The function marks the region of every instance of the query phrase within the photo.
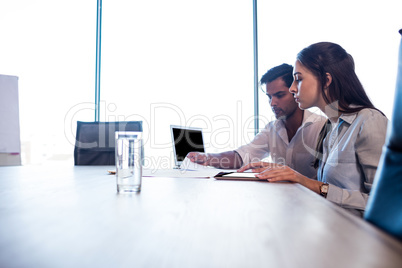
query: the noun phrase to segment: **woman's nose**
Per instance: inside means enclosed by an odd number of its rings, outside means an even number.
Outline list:
[[[296,82],[293,82],[290,87],[289,90],[289,92],[295,94],[293,93],[297,93],[297,89],[295,83]]]

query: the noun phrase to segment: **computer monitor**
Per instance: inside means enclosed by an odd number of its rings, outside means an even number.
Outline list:
[[[200,152],[205,152],[205,148],[204,146],[202,128],[178,126],[170,125],[173,147],[175,166],[177,168],[179,168],[188,153],[193,151]]]

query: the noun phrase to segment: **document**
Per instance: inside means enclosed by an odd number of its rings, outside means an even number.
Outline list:
[[[191,171],[199,170],[214,169],[213,167],[201,165],[193,162],[188,158],[186,157],[183,161],[180,167],[181,170],[193,170]]]
[[[176,177],[199,178],[213,178],[217,174],[224,171],[227,172],[231,171],[232,172],[236,170],[230,170],[218,169],[213,167],[200,165],[192,162],[186,157],[179,169],[153,169],[155,170],[149,169],[143,170],[143,176],[148,177]]]
[[[172,169],[143,169],[143,176],[146,177],[170,177],[191,178],[211,178],[215,176],[220,170],[211,168],[212,169],[198,170],[194,170]]]

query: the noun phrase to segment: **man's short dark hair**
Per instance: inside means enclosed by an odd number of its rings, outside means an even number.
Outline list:
[[[262,77],[260,81],[261,85],[271,82],[277,79],[278,78],[282,78],[288,88],[290,88],[291,85],[293,81],[293,66],[284,63],[280,65],[272,68],[267,71]]]

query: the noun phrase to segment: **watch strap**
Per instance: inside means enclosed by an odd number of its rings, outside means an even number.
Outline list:
[[[325,198],[327,197],[329,185],[328,183],[325,183],[321,185],[320,188],[320,195],[324,197]]]

